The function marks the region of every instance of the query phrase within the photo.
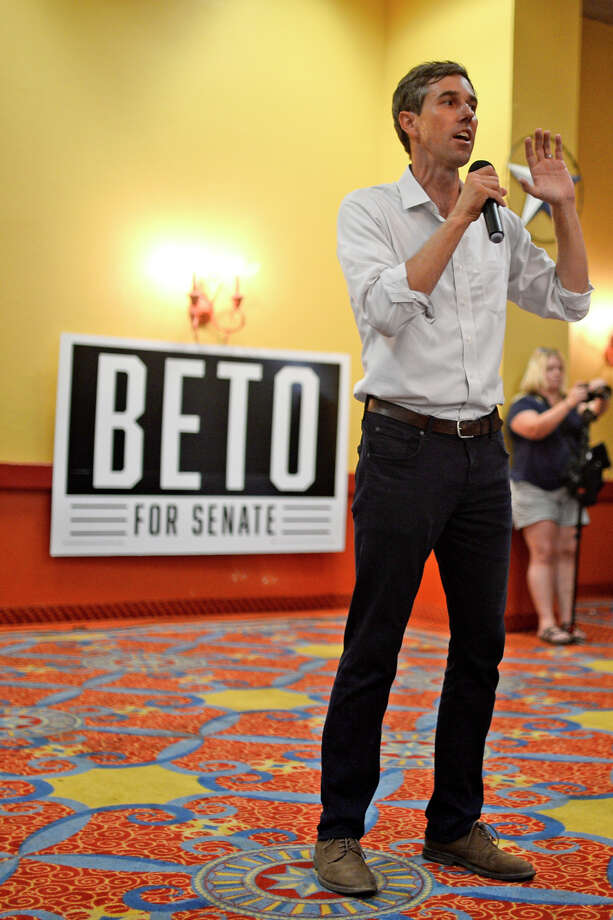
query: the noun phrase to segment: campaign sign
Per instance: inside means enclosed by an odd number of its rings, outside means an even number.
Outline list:
[[[347,488],[346,457],[348,414],[349,356],[336,354],[187,345],[65,334],[61,336],[52,492],[51,556],[273,553],[341,551],[344,547]]]

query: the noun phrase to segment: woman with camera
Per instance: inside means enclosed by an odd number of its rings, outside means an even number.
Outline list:
[[[527,582],[538,617],[538,638],[552,645],[565,645],[585,638],[585,634],[576,628],[571,632],[575,566],[576,538],[579,504],[567,488],[569,466],[580,447],[584,413],[589,410],[590,421],[607,409],[610,390],[602,379],[576,384],[564,393],[565,370],[562,355],[555,349],[539,347],[532,353],[520,385],[521,391],[512,403],[507,418],[513,449],[511,484],[514,526],[522,531],[529,551]],[[582,521],[586,523],[590,520],[584,509]],[[558,623],[554,616],[557,602]]]

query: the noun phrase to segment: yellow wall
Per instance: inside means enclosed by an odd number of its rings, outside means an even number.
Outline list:
[[[150,256],[168,244],[207,246],[236,253],[261,269],[244,283],[247,327],[232,339],[236,344],[351,352],[353,381],[361,374],[359,341],[335,253],[335,223],[339,200],[352,188],[397,177],[407,163],[389,117],[392,89],[408,68],[427,57],[456,57],[465,62],[478,87],[484,117],[480,135],[483,148],[494,161],[504,158],[511,89],[511,0],[493,4],[486,0],[381,3],[377,0],[232,0],[195,0],[81,4],[25,0],[6,9],[12,39],[5,56],[5,78],[0,84],[0,107],[8,114],[0,165],[8,182],[1,264],[3,282],[2,335],[4,359],[0,366],[0,462],[46,462],[51,461],[58,343],[61,331],[190,342],[186,310],[191,268],[160,280],[160,260],[153,274]],[[353,468],[361,409],[352,405],[348,466]],[[202,341],[216,342],[213,332],[204,332]],[[488,76],[494,68],[499,76],[495,87]]]
[[[155,0],[124,0],[120,3],[24,0],[4,6],[5,36],[0,107],[7,117],[0,152],[0,170],[5,182],[0,272],[2,279],[0,390],[1,462],[47,462],[51,461],[58,344],[61,331],[190,342],[186,309],[192,269],[162,285],[151,278],[150,254],[166,242],[227,249],[260,266],[258,274],[245,282],[247,327],[233,339],[241,345],[351,352],[355,376],[359,363],[359,342],[335,252],[335,224],[339,199],[352,188],[375,181],[378,139],[375,130],[381,97],[384,45],[384,17],[379,0]],[[216,343],[215,335],[205,331],[201,340]]]
[[[578,157],[578,113],[580,78],[581,28],[581,0],[515,0],[515,27],[512,138],[512,148],[516,150],[522,139],[541,127],[561,134],[565,147]],[[503,373],[507,406],[517,390],[527,362],[534,348],[539,345],[558,348],[568,356],[568,324],[536,317],[509,304]],[[525,195],[515,179],[508,177],[509,203],[517,213],[521,213]],[[539,214],[529,226],[531,233],[547,238],[551,232],[549,218]],[[556,254],[555,243],[545,247],[555,260]],[[523,162],[523,155],[519,150],[516,155]]]
[[[450,59],[464,64],[474,84],[479,100],[479,123],[474,158],[486,158],[501,170],[506,162],[510,139],[510,121],[512,90],[513,36],[513,0],[466,0],[462,2],[455,0],[390,0],[387,30],[387,50],[385,72],[385,97],[383,102],[382,149],[382,170],[384,181],[395,181],[406,165],[407,158],[392,127],[391,106],[392,94],[399,80],[414,65],[427,60]]]
[[[479,93],[481,122],[475,156],[489,158],[502,172],[513,139],[545,118],[577,147],[578,26],[580,0],[552,0],[536,5],[523,0],[305,0],[156,0],[125,0],[121,3],[22,0],[4,6],[5,32],[0,107],[5,116],[0,165],[6,183],[3,205],[0,394],[0,462],[50,462],[52,451],[58,342],[61,331],[191,342],[186,310],[192,266],[168,275],[165,261],[150,262],[163,245],[202,246],[237,254],[261,269],[244,283],[247,326],[232,340],[238,345],[350,352],[354,382],[361,374],[359,341],[335,253],[335,224],[339,200],[354,187],[398,178],[407,160],[391,126],[391,96],[398,79],[414,64],[429,58],[455,58],[465,63]],[[510,321],[505,360],[505,387],[511,396],[527,353],[544,338],[530,317]],[[583,81],[611,78],[610,28],[590,24],[583,40],[598,49],[594,62],[584,49]],[[589,254],[603,281],[598,292],[612,289],[605,230],[594,223]],[[594,177],[592,202],[602,200],[598,188],[609,180],[606,157],[600,165],[587,163],[591,122],[580,155]],[[348,466],[352,469],[359,432],[360,407],[352,405]],[[565,326],[547,323],[547,341],[566,340]],[[596,107],[590,116],[602,133],[611,130]],[[216,343],[214,332],[206,330],[200,340]]]
[[[592,299],[592,308],[587,318],[570,329],[571,368],[574,379],[585,381],[600,375],[613,387],[613,369],[605,364],[603,358],[604,348],[613,331],[613,257],[612,253],[610,204],[613,200],[613,174],[611,170],[611,152],[613,148],[613,121],[611,117],[611,99],[613,95],[613,26],[585,19],[583,23],[583,46],[581,76],[581,95],[579,111],[579,159],[585,186],[584,204],[582,221],[590,263],[590,273],[595,289]],[[592,442],[606,440],[610,456],[613,461],[613,408],[592,426]],[[609,470],[608,478],[613,478],[613,471]]]

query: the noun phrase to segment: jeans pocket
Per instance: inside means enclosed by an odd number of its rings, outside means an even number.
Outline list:
[[[381,421],[370,421],[364,430],[363,443],[364,454],[368,458],[396,463],[406,461],[416,456],[420,452],[423,441],[423,432],[418,429],[400,422],[381,417]]]

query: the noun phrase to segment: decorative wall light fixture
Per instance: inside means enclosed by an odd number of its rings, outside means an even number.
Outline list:
[[[244,327],[246,320],[243,307],[244,295],[241,289],[241,281],[254,275],[260,269],[257,263],[247,263],[243,258],[225,253],[209,251],[193,262],[192,279],[192,287],[188,294],[188,316],[194,339],[198,342],[198,332],[201,327],[210,326],[217,332],[222,341],[227,342],[229,336],[239,331]]]
[[[234,284],[234,291],[231,297],[232,305],[221,310],[215,308],[215,302],[223,287],[223,282],[218,282],[211,297],[207,294],[204,281],[194,273],[192,280],[192,288],[188,295],[189,299],[188,311],[192,330],[196,342],[198,342],[198,328],[211,323],[226,342],[230,335],[244,328],[246,320],[242,305],[244,297],[240,290],[240,277],[236,274]]]
[[[176,303],[178,297],[184,296],[191,279],[191,289],[188,293],[188,319],[194,339],[198,343],[198,331],[207,326],[216,333],[223,342],[227,342],[229,336],[241,330],[246,323],[243,307],[244,296],[241,285],[259,271],[259,264],[248,262],[237,254],[186,239],[172,242],[161,241],[148,249],[145,265],[146,274],[155,287],[157,297],[162,296],[166,302]]]

